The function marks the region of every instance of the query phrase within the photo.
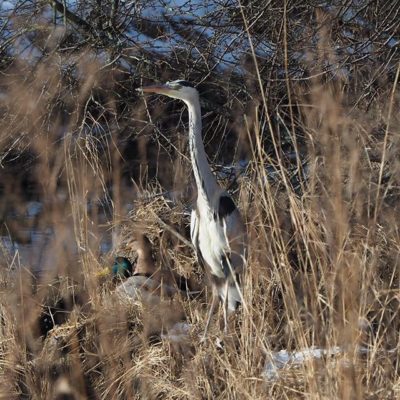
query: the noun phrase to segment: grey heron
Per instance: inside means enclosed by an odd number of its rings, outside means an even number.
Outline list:
[[[209,274],[212,286],[212,303],[210,307],[204,333],[205,338],[213,312],[219,298],[223,304],[224,326],[224,331],[227,332],[227,315],[234,312],[243,299],[240,287],[240,277],[244,270],[246,263],[245,255],[246,251],[246,231],[241,215],[230,195],[217,182],[208,162],[202,138],[202,126],[199,93],[191,83],[183,80],[178,80],[170,82],[148,86],[138,89],[144,93],[155,93],[182,100],[187,106],[189,114],[189,142],[191,161],[197,188],[197,196],[196,205],[191,214],[191,240],[196,250],[199,263],[204,265]]]

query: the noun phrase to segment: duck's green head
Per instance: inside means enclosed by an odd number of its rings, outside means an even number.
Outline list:
[[[132,276],[133,272],[133,268],[131,263],[127,258],[123,257],[116,257],[112,269],[112,273],[114,277],[121,278],[126,278]]]

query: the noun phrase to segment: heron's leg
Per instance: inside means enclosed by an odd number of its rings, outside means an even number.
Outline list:
[[[213,284],[212,293],[212,302],[208,313],[207,320],[205,328],[201,341],[205,341],[207,334],[208,330],[212,315],[214,311],[216,305],[218,301],[218,295],[216,289]]]
[[[227,312],[228,302],[228,292],[229,284],[228,280],[226,280],[224,290],[223,308],[224,326],[224,333],[226,334],[228,330]]]

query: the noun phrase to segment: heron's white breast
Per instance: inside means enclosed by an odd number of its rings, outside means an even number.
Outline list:
[[[211,269],[212,274],[221,278],[225,278],[221,264],[221,258],[224,253],[229,253],[230,248],[222,225],[219,220],[215,220],[212,214],[208,212],[206,216],[202,215],[200,216],[199,227],[199,245],[202,256]]]

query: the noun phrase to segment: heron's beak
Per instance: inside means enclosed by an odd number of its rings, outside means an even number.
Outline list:
[[[171,90],[167,85],[159,84],[155,85],[147,86],[141,88],[135,89],[138,91],[142,93],[151,93],[164,94],[168,94]]]

